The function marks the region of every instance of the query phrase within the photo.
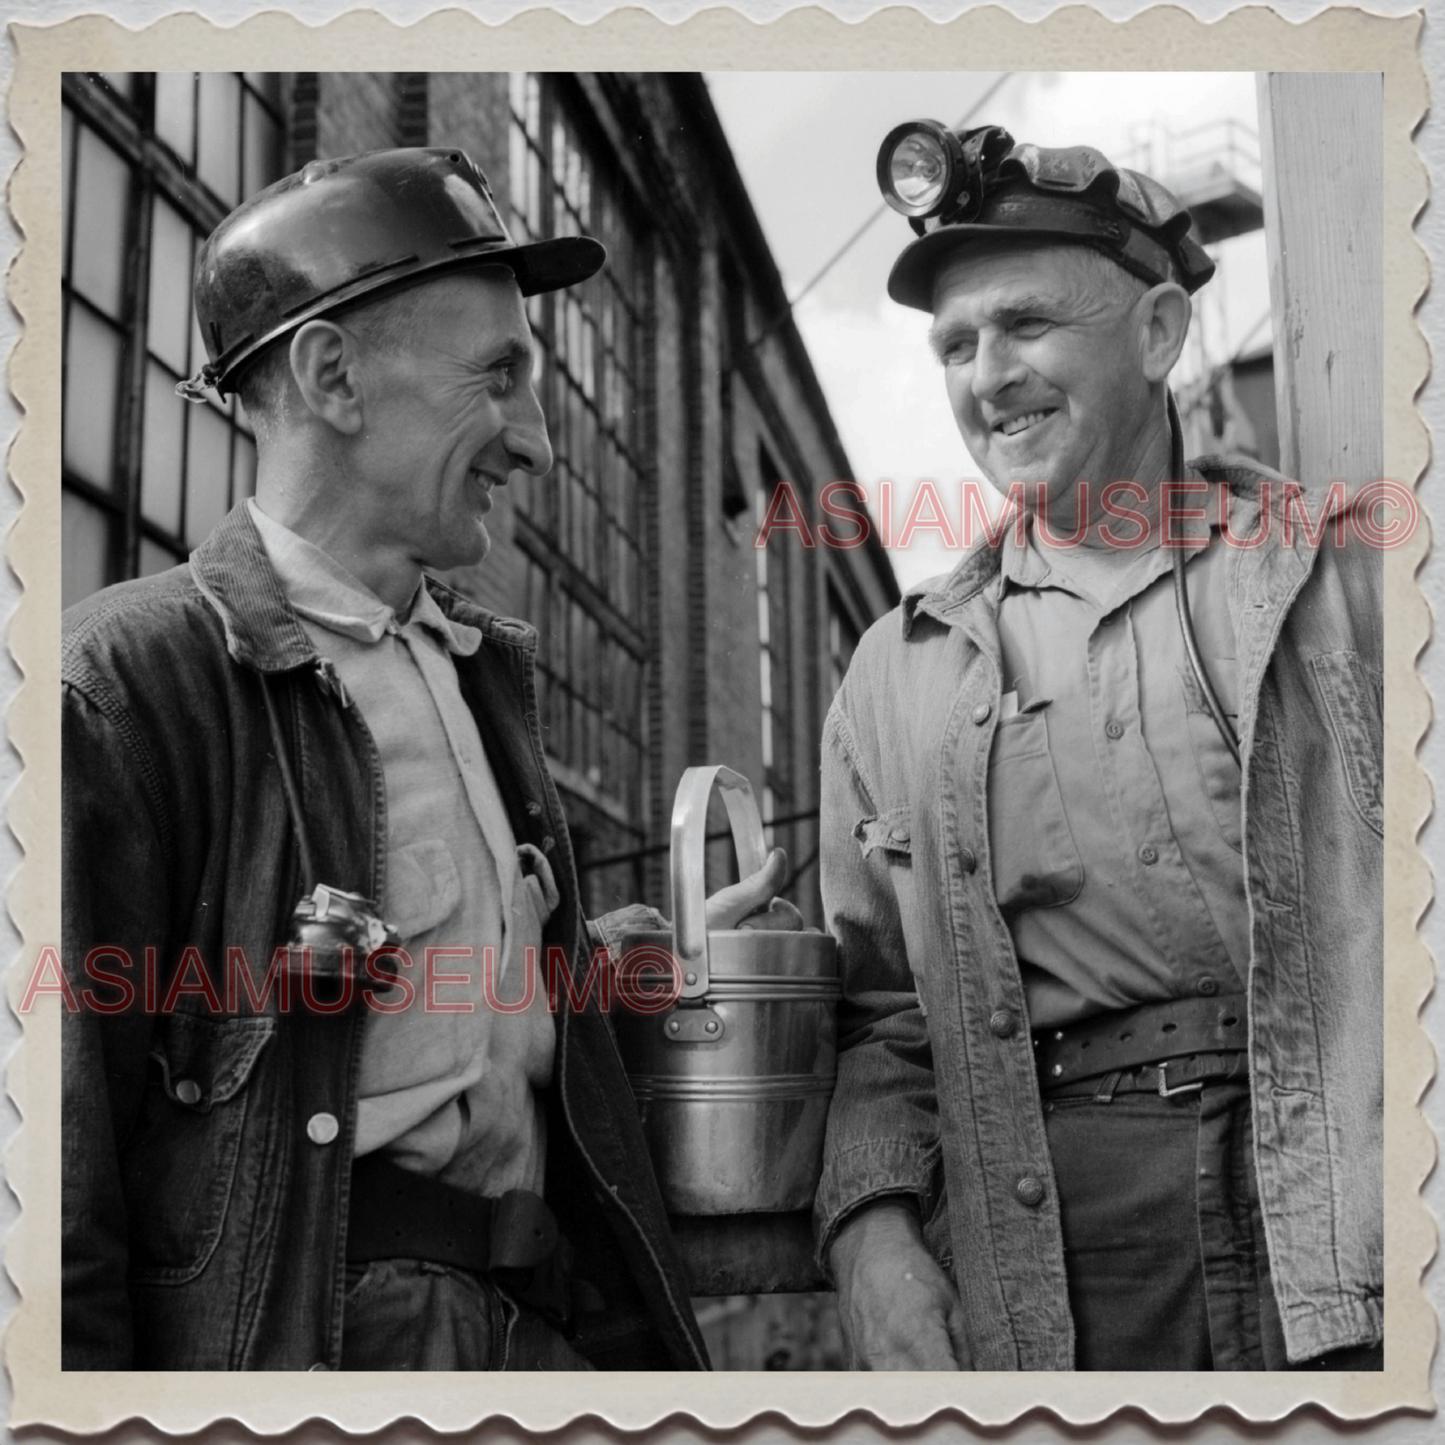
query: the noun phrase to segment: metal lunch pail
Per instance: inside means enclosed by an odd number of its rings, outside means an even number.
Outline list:
[[[723,766],[687,768],[676,793],[671,830],[672,932],[633,932],[622,940],[623,962],[636,949],[669,950],[682,969],[682,995],[665,1013],[646,1015],[623,1006],[613,1013],[622,1054],[667,1208],[678,1215],[711,1215],[800,1210],[810,1207],[819,1180],[825,1123],[836,1074],[836,1012],[840,991],[836,942],[828,933],[705,929],[705,855],[707,811],[714,789],[723,795],[742,878],[762,867],[767,855],[759,812],[747,779]]]

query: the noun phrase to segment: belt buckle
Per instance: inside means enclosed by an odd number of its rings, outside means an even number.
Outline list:
[[[1170,1087],[1167,1081],[1167,1068],[1169,1063],[1174,1061],[1165,1060],[1156,1065],[1158,1072],[1158,1095],[1162,1098],[1169,1098],[1189,1092],[1197,1091],[1202,1092],[1203,1081],[1199,1080],[1181,1085]]]

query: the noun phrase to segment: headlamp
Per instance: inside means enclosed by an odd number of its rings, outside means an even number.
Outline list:
[[[887,205],[912,220],[941,214],[957,201],[966,177],[962,145],[958,137],[937,121],[919,120],[896,126],[884,139],[877,160],[877,181]]]

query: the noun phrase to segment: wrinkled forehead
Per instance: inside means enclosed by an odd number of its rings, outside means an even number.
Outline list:
[[[939,266],[934,283],[933,309],[935,317],[970,305],[990,303],[1011,308],[1030,301],[1049,301],[1060,305],[1083,304],[1101,290],[1100,267],[1114,264],[1083,246],[1062,242],[1029,239],[1007,240],[982,239],[964,243]]]

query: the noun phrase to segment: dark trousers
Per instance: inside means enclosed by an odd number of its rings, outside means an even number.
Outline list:
[[[342,1370],[555,1371],[591,1370],[592,1366],[534,1311],[518,1305],[486,1276],[440,1264],[402,1259],[349,1266],[343,1318]]]
[[[1383,1345],[1352,1347],[1293,1366],[1288,1361],[1273,1291],[1254,1166],[1248,1083],[1220,1082],[1167,1099],[1152,1093],[1122,1093],[1103,1103],[1090,1096],[1045,1099],[1046,1125],[1061,1209],[1070,1304],[1076,1326],[1076,1367],[1082,1370],[1185,1370],[1382,1369]]]

